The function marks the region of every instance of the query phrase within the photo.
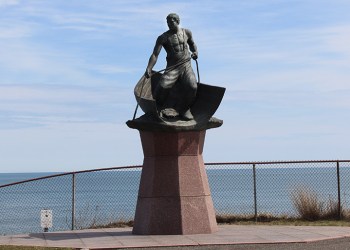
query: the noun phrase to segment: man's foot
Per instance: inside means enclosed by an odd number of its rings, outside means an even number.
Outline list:
[[[181,115],[182,118],[187,121],[193,120],[194,118],[189,108],[188,110]]]

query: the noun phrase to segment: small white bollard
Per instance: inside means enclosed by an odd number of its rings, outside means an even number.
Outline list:
[[[52,227],[52,210],[44,209],[45,210],[41,210],[41,226],[44,230],[44,232],[48,232],[48,229]]]

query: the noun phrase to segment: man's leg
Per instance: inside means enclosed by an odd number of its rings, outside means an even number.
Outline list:
[[[182,95],[183,95],[180,112],[181,116],[186,120],[192,120],[193,116],[190,110],[190,108],[194,102],[196,97],[197,89],[197,81],[195,75],[191,66],[188,66],[184,72],[183,73],[180,79],[182,87]]]
[[[154,98],[156,101],[157,106],[159,109],[163,109],[169,96],[169,93],[172,88],[175,84],[178,77],[178,75],[176,71],[175,70],[173,71],[167,72],[163,74],[159,81],[158,85],[156,87],[154,94]]]

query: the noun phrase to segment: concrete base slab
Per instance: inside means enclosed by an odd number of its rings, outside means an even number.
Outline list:
[[[151,247],[190,246],[213,245],[230,245],[253,244],[269,244],[292,243],[307,243],[317,241],[335,239],[339,238],[350,237],[350,227],[300,226],[263,226],[241,225],[220,225],[218,231],[212,234],[174,235],[132,235],[132,228],[115,228],[57,232],[8,236],[0,236],[0,245],[40,246],[53,247],[68,247],[80,249],[111,249],[141,247]]]

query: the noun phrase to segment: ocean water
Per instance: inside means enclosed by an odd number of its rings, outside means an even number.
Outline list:
[[[40,180],[7,187],[0,188],[0,234],[10,234],[36,232],[41,232],[40,221],[40,212],[43,208],[52,210],[53,216],[53,226],[49,231],[68,230],[72,228],[72,212],[74,203],[74,227],[78,229],[90,227],[94,225],[103,225],[115,221],[121,220],[125,221],[132,220],[134,215],[141,172],[139,168],[131,170],[104,171],[79,174],[75,175],[75,186],[72,185],[73,175],[63,176]],[[309,189],[317,194],[320,199],[327,203],[330,199],[336,200],[338,195],[337,176],[336,169],[333,165],[328,167],[318,167],[256,168],[256,197],[258,213],[267,213],[277,215],[296,215],[291,199],[292,194],[297,188]],[[217,214],[241,214],[250,215],[254,214],[254,184],[253,171],[250,166],[229,167],[229,166],[214,167],[208,166],[207,173],[213,200]],[[347,206],[350,190],[350,167],[342,167],[340,172],[341,196],[343,206]],[[17,174],[0,174],[0,185],[18,181],[53,174],[51,173],[21,173]]]

